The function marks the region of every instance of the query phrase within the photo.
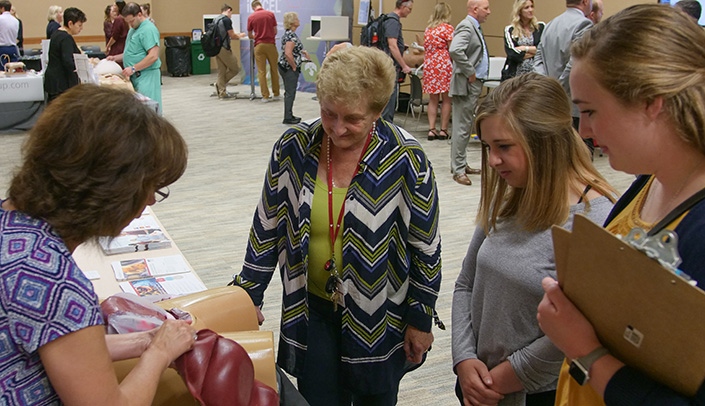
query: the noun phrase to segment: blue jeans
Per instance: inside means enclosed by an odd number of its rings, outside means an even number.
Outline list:
[[[309,294],[309,307],[308,344],[303,375],[298,378],[298,389],[311,406],[385,406],[391,406],[396,405],[399,382],[385,393],[370,395],[354,393],[345,388],[345,383],[340,378],[341,330],[341,320],[342,312],[340,308],[334,312],[332,302]]]
[[[14,45],[9,46],[0,46],[0,55],[3,55],[0,61],[0,66],[4,66],[5,63],[12,62],[17,62],[19,59],[19,49]],[[7,55],[7,57],[3,56]]]

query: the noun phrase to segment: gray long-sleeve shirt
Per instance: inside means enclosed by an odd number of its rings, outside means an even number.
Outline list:
[[[500,222],[495,229],[486,237],[481,226],[476,229],[455,286],[452,310],[452,350],[454,366],[467,359],[478,359],[484,362],[490,370],[507,359],[527,391],[506,395],[500,405],[524,405],[526,393],[535,393],[555,389],[559,372],[564,356],[548,339],[539,328],[536,318],[537,307],[543,295],[541,280],[547,276],[556,278],[555,262],[550,229],[539,232],[527,232],[518,227],[512,218]],[[613,205],[605,196],[590,200],[590,212],[583,213],[594,222],[601,225],[607,216]],[[585,212],[585,204],[571,205],[569,220],[562,226],[568,228],[572,227],[573,214]]]

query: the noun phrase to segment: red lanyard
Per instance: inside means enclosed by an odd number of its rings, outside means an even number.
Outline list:
[[[335,227],[333,224],[333,168],[330,150],[331,147],[330,136],[327,136],[327,175],[328,197],[329,230],[330,234],[332,255],[334,258],[334,248],[338,233],[340,229],[344,213],[345,199],[342,204]],[[369,133],[365,144],[361,152],[358,162],[357,169],[355,173],[359,172],[361,167],[360,163],[370,143],[372,135],[375,129],[375,125],[374,123]]]

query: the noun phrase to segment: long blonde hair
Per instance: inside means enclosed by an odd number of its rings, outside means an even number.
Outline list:
[[[572,46],[572,55],[577,60],[585,61],[597,83],[627,106],[650,102],[659,97],[664,99],[664,110],[681,138],[705,155],[705,32],[687,14],[675,9],[656,4],[642,4],[629,7],[606,19],[589,31]],[[639,46],[636,42],[650,45]]]
[[[450,5],[444,2],[440,2],[435,5],[433,12],[429,19],[427,28],[433,28],[443,23],[449,23],[452,11]]]
[[[555,224],[562,224],[568,219],[570,207],[569,198],[570,192],[580,195],[583,191],[579,185],[588,185],[614,202],[616,192],[593,166],[586,146],[572,126],[571,105],[565,92],[557,80],[534,73],[527,74],[505,81],[485,98],[479,107],[476,121],[477,133],[482,139],[482,122],[489,117],[500,117],[504,122],[526,154],[528,178],[526,188],[512,188],[496,171],[489,168],[487,146],[482,149],[482,171],[481,196],[477,220],[488,234],[501,218],[514,217],[522,228],[528,231],[542,231]]]
[[[519,38],[520,34],[524,31],[523,27],[521,23],[521,12],[526,3],[531,2],[533,6],[535,4],[533,0],[515,0],[513,5],[511,17],[511,25],[513,28],[512,38]],[[534,16],[531,20],[529,24],[532,30],[532,32],[538,30],[539,26],[537,18]]]

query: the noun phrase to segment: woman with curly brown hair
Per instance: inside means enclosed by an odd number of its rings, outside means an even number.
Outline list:
[[[31,393],[31,404],[151,404],[162,372],[179,356],[190,349],[194,341],[194,330],[184,321],[167,321],[159,330],[140,333],[106,336],[98,300],[92,285],[75,263],[72,253],[79,244],[105,236],[115,236],[146,207],[168,194],[167,186],[177,180],[185,170],[187,159],[186,144],[176,129],[128,92],[90,85],[79,85],[67,91],[47,108],[31,131],[23,150],[24,160],[11,182],[7,199],[0,203],[0,272],[3,282],[0,288],[0,339],[3,349],[0,371],[3,404],[28,404],[27,393]],[[121,383],[116,380],[112,360],[140,357],[137,365]]]

